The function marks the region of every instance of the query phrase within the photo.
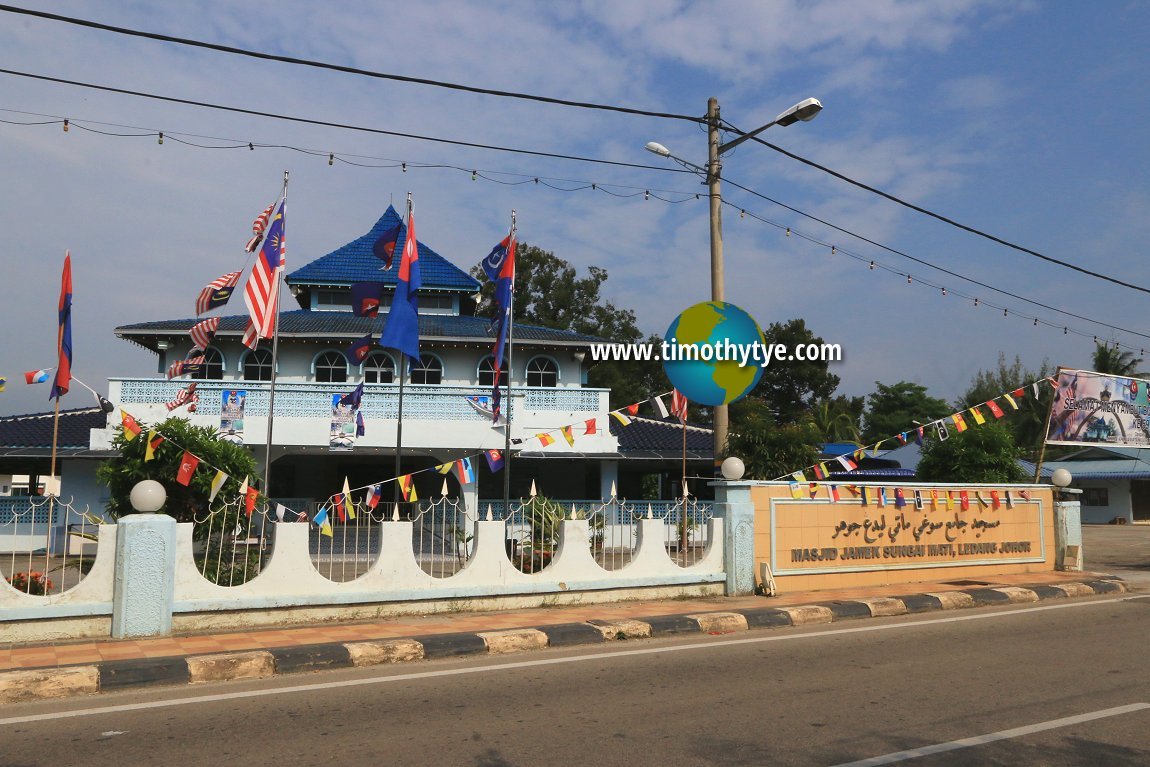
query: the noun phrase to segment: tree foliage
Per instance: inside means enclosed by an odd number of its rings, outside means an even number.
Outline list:
[[[1092,369],[1097,372],[1120,376],[1140,378],[1147,378],[1147,373],[1137,370],[1144,359],[1135,357],[1133,351],[1123,351],[1116,345],[1110,346],[1105,343],[1097,343],[1092,356]]]
[[[1025,387],[1025,395],[1022,399],[1015,398],[1019,408],[1016,412],[1001,399],[997,402],[1007,414],[1001,421],[1009,428],[1015,443],[1027,458],[1036,457],[1044,437],[1043,432],[1053,390],[1048,385],[1039,387],[1040,397],[1036,400],[1029,386],[1032,382],[1055,374],[1056,369],[1045,359],[1036,371],[1023,366],[1019,357],[1015,357],[1013,363],[1007,364],[1005,354],[1000,352],[996,369],[981,370],[974,376],[970,385],[955,405],[955,410],[963,410],[1016,390],[1020,387]]]
[[[950,414],[952,410],[944,400],[929,396],[925,386],[905,381],[901,381],[891,385],[886,385],[876,381],[876,390],[867,396],[867,409],[863,416],[862,440],[863,444],[870,444],[913,428],[915,421],[925,424]]]
[[[829,363],[824,360],[788,360],[772,362],[750,394],[766,405],[776,424],[783,425],[800,423],[808,418],[812,409],[817,401],[830,398],[839,385],[839,377],[829,372]],[[807,328],[804,319],[791,319],[785,323],[772,323],[763,333],[768,344],[785,344],[788,350],[793,350],[800,345],[816,344],[821,345],[825,342]]]
[[[810,419],[788,424],[777,424],[766,402],[748,399],[735,403],[739,408],[733,407],[727,454],[737,456],[743,460],[748,478],[769,480],[786,475],[816,463],[821,436]]]
[[[1010,430],[1004,423],[998,422],[967,429],[960,433],[953,433],[948,440],[928,439],[923,448],[921,459],[916,470],[916,479],[925,482],[993,483],[1024,482],[1027,478],[1018,463],[1021,452],[1015,443]]]
[[[821,400],[815,404],[811,412],[811,421],[825,442],[854,442],[860,444],[862,440],[860,426],[865,404],[865,398],[861,396],[849,397],[845,395],[839,395],[833,398]]]
[[[230,482],[239,483],[244,476],[256,476],[256,463],[251,454],[242,447],[217,439],[212,428],[195,426],[184,418],[171,418],[155,426],[156,433],[166,439],[156,450],[153,461],[144,461],[149,434],[147,430],[128,441],[121,426],[111,444],[121,454],[104,462],[97,470],[97,480],[109,488],[111,495],[106,509],[115,518],[135,512],[130,503],[129,496],[132,489],[141,480],[150,479],[162,483],[168,496],[162,511],[180,522],[190,522],[207,511],[212,479],[216,473],[209,466],[222,470],[233,478]],[[178,483],[176,479],[185,449],[200,459],[200,464],[188,487]]]

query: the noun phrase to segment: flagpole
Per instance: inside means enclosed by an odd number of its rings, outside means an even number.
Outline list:
[[[509,515],[511,459],[511,425],[513,404],[512,395],[512,381],[513,367],[512,360],[513,344],[514,273],[513,271],[511,288],[509,291],[507,313],[508,338],[507,343],[507,363],[505,423],[504,476],[503,502],[504,518]],[[511,213],[511,229],[509,247],[516,247],[516,213],[514,208]],[[511,252],[508,256],[514,258],[515,254]]]
[[[272,338],[271,374],[269,392],[269,406],[265,450],[265,464],[263,489],[263,494],[270,499],[270,467],[272,460],[271,450],[274,419],[275,388],[277,376],[278,342],[280,319],[279,295],[280,291],[280,276],[283,269],[283,259],[281,255],[275,274],[272,294],[274,298],[276,309],[276,317]],[[286,199],[289,177],[289,172],[285,170],[283,176],[283,187],[281,197],[281,213],[283,217],[281,223],[281,242],[286,242]]]
[[[1037,484],[1041,481],[1041,472],[1044,462],[1046,446],[1046,440],[1048,439],[1053,408],[1053,401],[1051,406],[1047,411],[1045,419],[1043,431],[1041,435],[1041,444],[1035,470],[1034,483]],[[1064,368],[1059,365],[1055,372],[1054,378],[1056,382],[1060,382],[1061,374]],[[1036,395],[1035,400],[1036,404],[1040,404],[1039,398]]]
[[[401,490],[399,478],[401,474],[401,460],[403,440],[402,434],[404,390],[406,373],[408,362],[406,353],[399,349],[399,383],[397,417],[395,472],[396,479],[393,497],[396,511],[398,511],[401,494]],[[406,238],[412,235],[410,223],[412,219],[412,196],[410,191],[407,195],[407,219],[409,223],[408,230],[405,234],[405,242],[404,249],[406,252],[407,246]],[[398,298],[398,279],[397,288],[392,299],[393,304]],[[418,248],[418,241],[413,246]]]

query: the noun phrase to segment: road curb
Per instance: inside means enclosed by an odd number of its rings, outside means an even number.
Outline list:
[[[109,661],[71,666],[16,669],[0,672],[0,703],[21,702],[154,685],[183,684],[248,679],[337,668],[414,662],[426,659],[526,652],[551,647],[591,644],[694,633],[725,634],[755,629],[824,624],[848,620],[995,605],[1024,604],[1129,591],[1122,579],[1106,577],[1054,585],[988,587],[890,597],[844,600],[775,608],[769,607],[628,619],[600,620],[495,631],[454,633],[394,639],[292,646],[225,653]]]

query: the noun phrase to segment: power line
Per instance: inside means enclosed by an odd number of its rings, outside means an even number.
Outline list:
[[[754,135],[752,140],[792,159],[828,174],[857,187],[877,195],[922,214],[1009,248],[1071,270],[1141,292],[1150,293],[1150,288],[1135,284],[1078,266],[1006,240],[971,226],[963,224],[948,217],[902,199],[892,194],[851,178],[846,175],[789,151]],[[743,132],[728,125],[732,131],[742,134]]]
[[[0,73],[21,77],[161,101],[304,124],[426,141],[464,147],[607,165],[661,171],[684,172],[664,167],[529,150],[421,135],[335,122],[272,113],[132,90],[0,68]]]
[[[113,33],[200,48],[253,58],[359,75],[367,77],[436,87],[485,95],[525,100],[549,104],[700,123],[706,121],[703,117],[555,98],[525,93],[484,88],[430,79],[379,72],[314,60],[272,54],[197,40],[172,36],[112,25],[74,17],[0,4],[0,11],[40,18]]]
[[[204,149],[283,149],[321,158],[326,156],[330,165],[337,161],[359,167],[389,169],[447,169],[471,174],[472,178],[512,186],[533,183],[558,191],[571,192],[587,190],[598,191],[620,198],[632,198],[640,195],[670,204],[679,204],[705,197],[701,193],[643,187],[509,172],[447,164],[397,160],[366,155],[344,155],[329,151],[282,144],[272,144],[182,132],[164,132],[153,128],[88,120],[80,121],[55,115],[1,108],[4,112],[51,119],[22,121],[0,120],[1,123],[23,126],[39,126],[58,124],[110,137],[131,138],[167,138],[187,146]],[[1061,309],[991,285],[888,246],[801,210],[728,179],[728,184],[764,200],[893,254],[956,278],[1023,302],[1115,331],[1150,339],[1150,335]],[[723,204],[768,225],[804,240],[830,249],[832,254],[839,253],[878,269],[942,291],[947,296],[947,287],[900,270],[747,210],[727,199]],[[1015,316],[1084,337],[1098,337],[1091,333],[1015,311]],[[975,305],[1009,312],[1009,308],[951,288],[950,294],[973,301]],[[182,137],[229,143],[215,146],[189,141]],[[347,156],[381,162],[385,164],[364,163],[347,160]],[[89,125],[117,128],[134,132],[98,130]],[[495,175],[514,177],[515,181],[500,181]],[[663,195],[677,195],[677,200]],[[612,188],[626,191],[614,192]]]

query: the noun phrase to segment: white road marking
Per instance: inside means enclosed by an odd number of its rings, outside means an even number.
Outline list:
[[[838,765],[834,767],[869,767],[891,764],[915,758],[947,752],[1025,736],[1036,733],[1144,710],[1150,709],[1150,703],[1141,702],[1087,713],[996,732],[943,743],[930,745]]]
[[[0,719],[0,726],[204,703],[209,703],[323,690],[385,684],[404,681],[475,674],[662,653],[670,653],[732,646],[907,629],[923,626],[1000,618],[1029,614],[1039,611],[1083,608],[1112,604],[1116,599],[1065,603],[898,623],[887,623],[846,628],[709,641],[683,645],[650,647],[554,658],[546,658],[459,668],[429,670],[378,677],[307,684],[276,688],[168,699],[141,703],[108,705],[99,707]],[[478,659],[491,656],[473,656]]]

